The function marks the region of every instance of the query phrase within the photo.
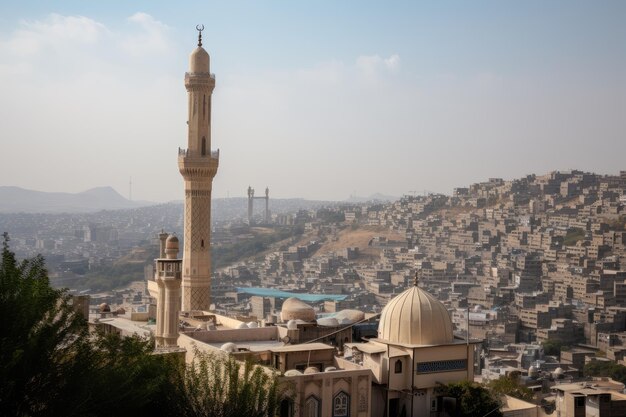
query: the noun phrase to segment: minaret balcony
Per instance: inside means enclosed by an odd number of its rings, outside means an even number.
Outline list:
[[[179,148],[178,151],[179,159],[183,158],[186,159],[198,159],[202,160],[211,159],[219,160],[219,149],[202,154],[201,152],[196,150],[186,149]]]
[[[213,178],[216,174],[219,164],[219,150],[208,152],[204,155],[199,151],[188,149],[179,149],[178,162],[180,173],[187,179],[198,178]]]

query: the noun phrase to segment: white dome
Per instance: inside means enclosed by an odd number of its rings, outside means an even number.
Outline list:
[[[362,320],[366,317],[363,312],[359,310],[349,309],[345,309],[338,312],[334,317],[342,324],[349,324],[357,322]]]
[[[257,322],[253,321],[249,322],[247,324],[248,329],[249,328],[257,328],[258,326]]]
[[[327,372],[336,371],[337,369],[337,368],[333,366],[329,366],[325,368],[325,372]]]
[[[248,328],[248,325],[247,324],[242,322],[243,323],[240,323],[237,327],[237,329],[244,329]]]
[[[555,369],[554,374],[558,375],[562,375],[564,374],[564,370],[560,367],[559,367]]]
[[[452,322],[449,314],[444,305],[430,294],[416,286],[412,287],[390,300],[381,313],[378,331],[378,338],[388,342],[413,345],[432,345],[452,343],[454,339]]]
[[[209,55],[205,49],[199,46],[191,53],[190,58],[190,73],[206,73],[210,72],[210,60]]]
[[[238,350],[238,348],[236,344],[231,342],[227,342],[220,347],[221,350],[230,353],[237,352]]]
[[[289,320],[287,323],[287,329],[290,330],[296,330],[297,328],[297,321],[295,320]]]
[[[292,297],[284,301],[282,306],[281,313],[281,320],[284,322],[291,320],[302,320],[306,322],[311,322],[315,320],[315,311],[311,306],[296,298]]]
[[[310,374],[319,373],[319,369],[316,367],[311,366],[306,368],[303,373],[306,374]]]
[[[324,317],[326,318],[321,318],[317,320],[317,324],[321,326],[331,327],[335,327],[339,326],[339,323],[337,319],[333,317]]]
[[[302,375],[303,374],[299,371],[295,369],[290,369],[292,370],[287,370],[284,375],[285,376],[287,377],[294,376]]]

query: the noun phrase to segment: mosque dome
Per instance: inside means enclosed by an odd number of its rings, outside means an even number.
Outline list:
[[[335,327],[339,326],[339,322],[336,318],[332,317],[325,317],[317,320],[317,324],[320,326],[331,327]]]
[[[345,309],[338,312],[334,317],[338,320],[340,324],[350,324],[355,323],[364,319],[366,317],[362,311],[353,309]]]
[[[294,376],[298,376],[303,374],[299,371],[295,369],[290,369],[292,370],[287,370],[284,374],[284,376],[289,377]]]
[[[388,342],[415,345],[433,345],[451,343],[454,339],[452,322],[448,312],[443,304],[427,292],[414,285],[391,300],[382,310],[378,330],[378,338]]]
[[[99,310],[101,313],[110,312],[111,312],[111,310],[110,306],[106,303],[101,303],[99,306]]]
[[[284,323],[290,320],[301,320],[307,322],[311,322],[315,320],[315,311],[311,306],[296,298],[292,297],[284,301],[281,312],[281,318]]]
[[[238,351],[238,348],[236,344],[231,342],[226,342],[228,343],[224,343],[220,348],[222,351],[230,353],[233,353]]]
[[[178,249],[179,247],[179,239],[174,235],[169,235],[169,236],[166,240],[166,248],[174,248]]]
[[[295,320],[289,320],[287,323],[287,329],[290,330],[297,330],[297,321]]]
[[[209,55],[203,47],[199,46],[190,54],[190,73],[206,73],[210,72],[210,60]]]
[[[311,366],[309,367],[308,367],[304,370],[303,374],[310,374],[319,373],[319,369],[317,367]]]

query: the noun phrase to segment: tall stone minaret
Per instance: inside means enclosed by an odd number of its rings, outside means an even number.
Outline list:
[[[185,183],[184,217],[184,238],[182,296],[182,311],[199,310],[208,310],[210,303],[211,263],[210,257],[211,203],[212,180],[216,174],[219,163],[219,151],[211,151],[211,97],[215,84],[215,77],[210,72],[210,57],[202,46],[201,28],[199,29],[198,47],[190,54],[190,69],[185,75],[185,86],[188,93],[188,149],[179,149],[178,165]]]

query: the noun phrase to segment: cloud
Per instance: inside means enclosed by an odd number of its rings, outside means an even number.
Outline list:
[[[399,70],[400,64],[400,59],[399,55],[395,54],[383,59],[380,55],[360,56],[356,59],[356,67],[360,73],[361,76],[366,80],[373,81],[378,79],[385,73],[395,73]]]
[[[129,17],[127,20],[136,27],[140,29],[139,31],[125,36],[120,39],[120,46],[128,53],[133,56],[140,57],[157,53],[162,53],[170,50],[172,45],[169,36],[170,28],[163,23],[155,19],[150,15],[142,12],[138,12]]]
[[[47,48],[65,48],[77,45],[87,45],[95,43],[105,35],[108,31],[104,25],[84,16],[63,16],[56,14],[50,14],[46,19],[30,21],[24,20],[20,22],[20,28],[13,33],[7,40],[0,43],[0,47],[9,53],[17,56],[26,57],[37,55]]]

